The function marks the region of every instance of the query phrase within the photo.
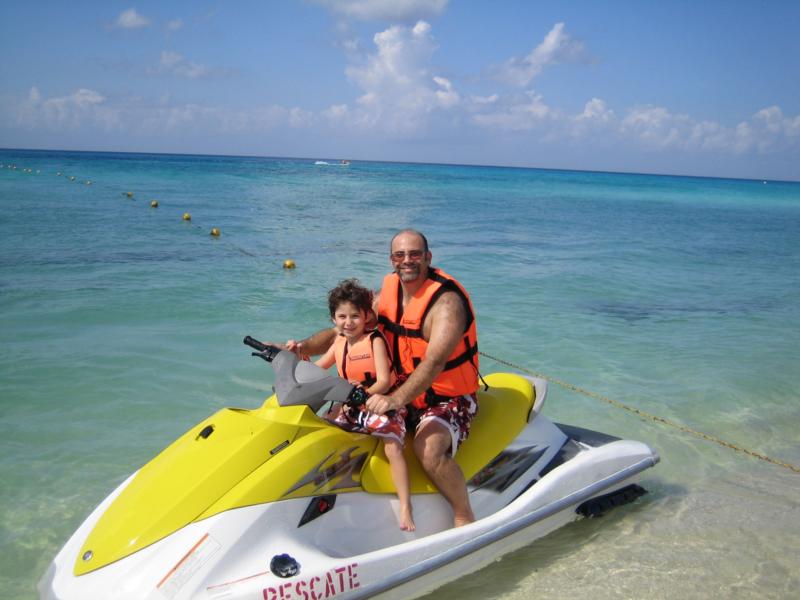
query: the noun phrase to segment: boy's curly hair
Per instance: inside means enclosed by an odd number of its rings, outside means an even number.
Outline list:
[[[339,305],[345,302],[350,302],[358,309],[369,313],[372,308],[373,300],[373,292],[365,287],[361,286],[359,280],[354,278],[350,278],[342,281],[328,293],[328,300],[330,315],[333,318]]]

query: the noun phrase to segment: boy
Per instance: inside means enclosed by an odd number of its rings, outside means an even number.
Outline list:
[[[326,369],[336,363],[339,376],[354,384],[363,386],[368,394],[386,394],[396,382],[386,341],[382,334],[376,330],[366,331],[367,319],[372,309],[373,296],[371,291],[359,285],[356,279],[347,279],[330,291],[328,298],[330,314],[338,333],[334,342],[325,354],[315,361],[316,365]],[[400,528],[405,531],[415,531],[410,498],[410,489],[407,465],[403,453],[403,447],[406,430],[404,408],[391,415],[378,415],[361,406],[357,408],[339,407],[331,411],[328,418],[344,429],[367,433],[384,439],[384,451],[389,461],[392,477],[400,503]]]

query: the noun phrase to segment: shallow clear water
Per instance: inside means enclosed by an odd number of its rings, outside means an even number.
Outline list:
[[[256,407],[270,391],[271,373],[240,344],[244,335],[276,340],[308,333],[326,324],[325,292],[343,277],[354,276],[375,287],[388,269],[388,240],[395,230],[411,225],[427,233],[436,264],[460,279],[471,293],[478,315],[481,349],[488,354],[796,465],[800,464],[800,349],[800,184],[497,168],[375,163],[316,165],[310,160],[0,151],[0,421],[0,598],[34,598],[36,582],[68,535],[113,487],[191,425],[223,406]],[[436,598],[609,597],[794,597],[800,589],[798,474],[734,452],[552,384],[545,410],[553,419],[647,442],[659,450],[663,461],[644,478],[649,495],[601,519],[576,522],[478,573],[442,588]],[[508,369],[484,357],[483,372]],[[294,259],[297,269],[283,270],[283,260]]]

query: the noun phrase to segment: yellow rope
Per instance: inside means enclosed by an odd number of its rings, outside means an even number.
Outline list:
[[[800,474],[800,467],[765,455],[721,439],[709,434],[704,433],[662,417],[648,413],[640,409],[625,404],[621,402],[561,380],[544,375],[480,351],[480,355],[494,361],[530,375],[541,378],[567,389],[592,398],[599,400],[637,415],[668,426],[702,439],[715,443],[727,448],[788,469]]]

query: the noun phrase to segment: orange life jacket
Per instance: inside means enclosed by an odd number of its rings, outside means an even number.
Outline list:
[[[376,329],[366,334],[358,343],[350,345],[344,335],[338,335],[334,342],[334,353],[337,369],[340,377],[352,383],[361,383],[366,389],[377,381],[377,372],[373,347],[374,341],[377,337],[380,343],[387,344],[387,355],[390,351],[384,336]],[[391,384],[395,383],[395,374],[390,362],[389,366],[391,373]]]
[[[449,275],[438,269],[429,268],[428,278],[412,297],[407,306],[403,308],[403,292],[399,276],[395,273],[387,275],[384,279],[379,299],[378,312],[378,323],[390,346],[394,366],[398,374],[410,374],[426,355],[428,343],[423,337],[423,323],[430,309],[443,292],[453,291],[463,299],[467,318],[463,336],[449,357],[443,371],[437,376],[430,389],[413,400],[412,405],[419,408],[438,403],[443,398],[475,393],[478,388],[478,371],[479,367],[475,313],[469,296],[461,284]]]

